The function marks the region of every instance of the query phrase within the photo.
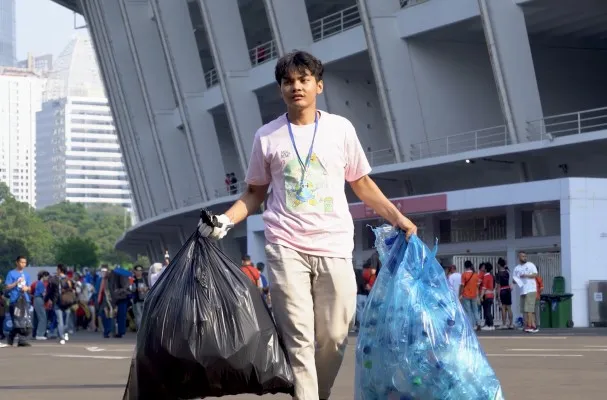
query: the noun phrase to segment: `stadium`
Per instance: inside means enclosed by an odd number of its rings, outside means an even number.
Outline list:
[[[381,0],[220,0],[138,1],[54,0],[84,16],[93,39],[124,156],[138,222],[115,244],[121,250],[160,261],[166,248],[173,255],[196,227],[201,207],[221,212],[240,195],[255,129],[284,112],[273,75],[276,58],[294,49],[307,50],[325,62],[325,89],[320,108],[350,118],[373,167],[372,177],[387,195],[420,226],[420,236],[430,245],[438,238],[440,259],[461,266],[467,258],[477,263],[505,257],[511,266],[516,264],[516,252],[524,249],[538,266],[549,292],[553,276],[565,276],[567,292],[573,293],[573,320],[576,326],[588,326],[589,280],[607,280],[607,270],[598,255],[607,242],[607,172],[603,158],[607,151],[607,85],[605,47],[607,10],[591,0]],[[259,213],[232,231],[222,246],[234,259],[249,253],[255,261],[264,261],[263,223]],[[367,226],[381,222],[350,193],[351,211],[355,219],[355,263],[359,266],[372,250],[373,236]],[[237,178],[226,183],[226,173]]]

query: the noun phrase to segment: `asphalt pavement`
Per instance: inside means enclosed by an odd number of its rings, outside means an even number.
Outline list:
[[[572,329],[555,331],[546,330],[534,335],[510,331],[498,331],[480,334],[480,339],[492,365],[501,381],[506,399],[524,400],[595,399],[605,398],[607,385],[607,329]],[[120,400],[124,390],[135,339],[134,334],[121,339],[105,339],[91,333],[80,333],[73,336],[69,343],[63,346],[53,341],[34,342],[31,348],[0,348],[0,399],[21,400]],[[331,400],[353,400],[354,346],[356,338],[352,337],[346,353],[346,358],[334,388]],[[247,395],[222,398],[226,400],[252,400],[260,397]],[[263,396],[277,400],[288,399],[288,396]]]

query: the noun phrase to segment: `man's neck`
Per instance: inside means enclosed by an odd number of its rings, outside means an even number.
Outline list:
[[[290,122],[295,125],[308,125],[314,123],[316,119],[317,113],[316,107],[309,107],[311,108],[302,109],[288,110],[288,117]]]

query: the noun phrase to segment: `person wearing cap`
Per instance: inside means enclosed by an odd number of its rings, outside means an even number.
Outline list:
[[[149,289],[147,283],[143,277],[143,267],[140,265],[136,265],[134,268],[134,274],[133,291],[134,291],[132,299],[133,305],[133,311],[137,328],[138,329],[140,328],[142,317],[143,312],[143,308],[145,297]]]

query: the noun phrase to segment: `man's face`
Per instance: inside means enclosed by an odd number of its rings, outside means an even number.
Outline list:
[[[526,253],[522,252],[520,253],[519,254],[519,261],[522,265],[523,264],[527,262],[527,257]]]
[[[20,269],[24,269],[27,265],[27,260],[25,258],[21,258],[16,261],[16,267]]]
[[[142,276],[142,270],[138,269],[135,269],[134,274],[137,279],[140,279]]]
[[[280,85],[281,96],[286,105],[290,108],[304,109],[314,104],[317,95],[321,94],[323,90],[323,82],[319,81],[306,70],[304,74],[296,70],[292,70],[286,77],[284,77]]]

